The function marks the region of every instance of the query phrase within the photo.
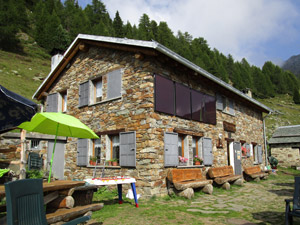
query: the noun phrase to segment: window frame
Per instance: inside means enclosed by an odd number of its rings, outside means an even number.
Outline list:
[[[61,102],[60,107],[61,105],[60,110],[62,112],[67,112],[67,90],[66,90],[64,91],[63,91],[59,93],[60,95]]]

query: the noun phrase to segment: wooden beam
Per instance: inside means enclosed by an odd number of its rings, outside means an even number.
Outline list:
[[[141,47],[133,46],[122,44],[110,43],[94,41],[84,40],[84,42],[90,45],[107,48],[118,50],[131,52],[138,53],[143,53],[146,55],[153,56],[157,56],[160,54],[154,49],[150,49],[145,47]]]
[[[174,128],[174,130],[173,131],[177,133],[182,134],[194,136],[202,137],[204,136],[204,132],[192,130],[185,129],[179,128]]]
[[[89,45],[85,43],[81,42],[79,45],[79,50],[84,52],[88,52],[89,50]]]
[[[98,136],[103,135],[108,135],[117,134],[121,132],[125,132],[125,128],[120,128],[122,129],[113,130],[101,131],[96,133]]]

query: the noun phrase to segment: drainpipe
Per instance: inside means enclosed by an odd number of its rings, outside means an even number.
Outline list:
[[[267,145],[266,138],[265,123],[265,119],[273,113],[270,111],[269,114],[264,117],[263,118],[263,130],[264,140],[265,154],[265,165],[267,168],[268,163],[267,156]]]

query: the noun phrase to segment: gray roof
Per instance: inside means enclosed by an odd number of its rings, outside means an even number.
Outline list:
[[[150,49],[154,49],[163,54],[182,64],[198,73],[221,86],[237,95],[261,108],[267,112],[272,112],[272,109],[271,109],[258,101],[250,97],[227,83],[211,74],[188,60],[181,56],[164,46],[155,41],[148,41],[136,40],[124,38],[120,38],[101,36],[89,35],[83,34],[79,34],[69,47],[64,54],[64,56],[68,55],[76,45],[82,40],[92,41],[123,45],[133,46],[146,48]],[[37,98],[38,94],[50,78],[52,74],[55,70],[55,67],[49,74],[34,94],[32,98]],[[58,68],[62,63],[64,57],[63,56],[60,62],[57,66]]]
[[[295,125],[291,126],[286,126],[278,127],[275,131],[268,143],[270,144],[274,144],[293,143],[300,143],[300,125]]]

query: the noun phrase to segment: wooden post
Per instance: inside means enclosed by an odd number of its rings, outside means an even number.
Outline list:
[[[21,133],[21,152],[20,156],[21,154],[20,165],[20,174],[19,179],[25,179],[26,177],[26,171],[25,167],[26,163],[26,156],[25,152],[26,146],[26,130],[23,130],[22,128]]]

